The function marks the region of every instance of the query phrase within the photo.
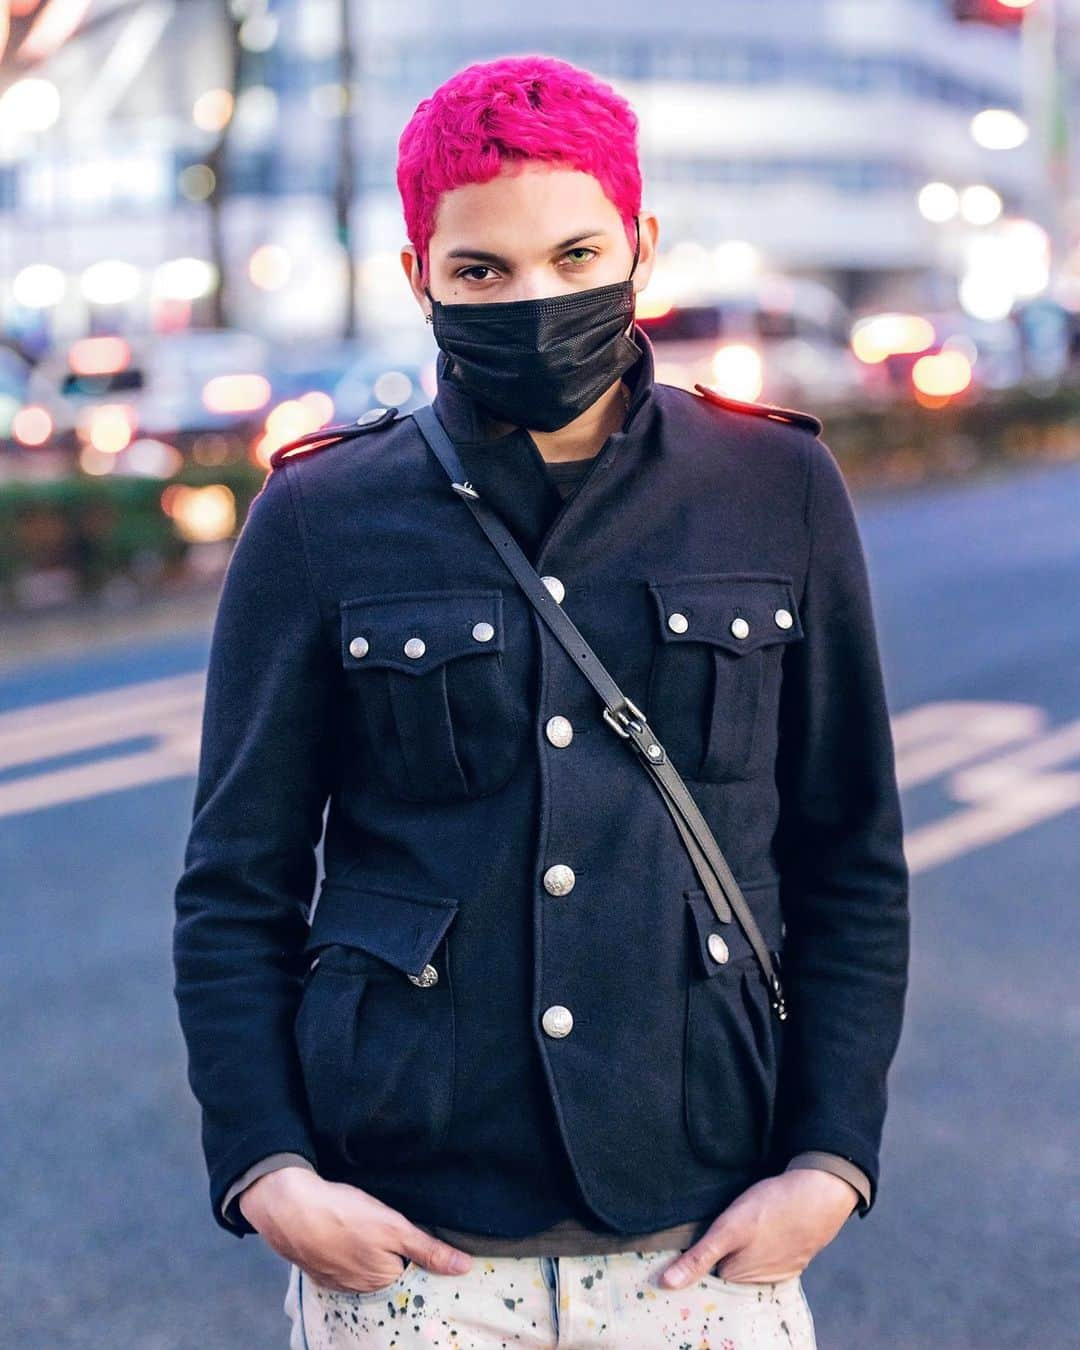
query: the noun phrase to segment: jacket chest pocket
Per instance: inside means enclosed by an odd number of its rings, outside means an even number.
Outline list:
[[[380,1165],[436,1153],[445,1138],[451,1119],[455,1065],[455,1017],[449,958],[449,931],[459,910],[457,899],[395,893],[336,881],[324,884],[305,949],[308,964],[293,1030],[314,1133],[324,1161],[334,1169],[373,1170]]]
[[[679,771],[690,780],[717,782],[750,778],[766,769],[777,754],[779,699],[783,654],[787,645],[804,637],[790,577],[777,574],[728,573],[696,575],[649,583],[657,626],[645,706],[647,717]]]
[[[404,592],[341,602],[341,650],[351,727],[374,783],[390,795],[416,802],[446,802],[485,796],[506,784],[524,749],[526,721],[505,666],[505,633],[502,593],[498,590]]]

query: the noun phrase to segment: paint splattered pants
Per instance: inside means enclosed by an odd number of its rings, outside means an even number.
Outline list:
[[[817,1350],[813,1321],[799,1276],[773,1283],[734,1282],[711,1273],[681,1290],[659,1285],[659,1275],[678,1254],[678,1250],[650,1252],[629,1251],[605,1255],[542,1257],[474,1257],[470,1271],[463,1275],[439,1276],[408,1260],[399,1279],[373,1292],[351,1293],[323,1288],[292,1263],[284,1307],[293,1324],[288,1350],[342,1350],[346,1347],[405,1350],[434,1347],[472,1350],[661,1350]]]

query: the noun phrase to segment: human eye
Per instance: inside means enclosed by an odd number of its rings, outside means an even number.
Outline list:
[[[592,260],[596,255],[598,250],[584,246],[577,246],[566,251],[564,256],[571,259],[574,266],[583,266]],[[585,254],[586,256],[582,258],[571,258],[572,254]]]
[[[477,264],[461,269],[455,273],[455,279],[465,279],[479,282],[488,280],[489,278],[472,275],[478,272],[491,272],[492,270],[489,266]]]

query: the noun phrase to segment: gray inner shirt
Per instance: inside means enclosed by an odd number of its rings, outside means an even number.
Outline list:
[[[560,495],[565,500],[584,475],[595,456],[559,462],[545,461],[547,471]]]

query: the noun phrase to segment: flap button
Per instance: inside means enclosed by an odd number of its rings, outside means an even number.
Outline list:
[[[566,1037],[571,1030],[573,1025],[573,1017],[569,1009],[561,1005],[553,1005],[544,1011],[542,1018],[543,1028],[548,1035],[557,1038]]]
[[[555,715],[548,719],[545,725],[545,733],[549,741],[555,746],[563,748],[569,745],[573,737],[573,728],[571,722],[565,717],[561,715]]]
[[[550,894],[558,896],[565,895],[573,888],[576,879],[573,869],[566,865],[558,864],[546,869],[543,878],[544,887]]]
[[[685,633],[688,628],[688,621],[685,615],[679,612],[674,612],[667,617],[668,628],[677,633]]]
[[[474,639],[480,642],[486,642],[493,638],[495,631],[493,626],[487,622],[482,621],[475,624],[472,629],[472,635]]]
[[[775,611],[774,618],[777,625],[783,629],[788,629],[792,627],[793,621],[793,615],[785,608],[780,608]]]
[[[731,621],[730,630],[735,637],[741,639],[746,637],[750,630],[749,624],[745,618],[737,617]]]
[[[356,658],[360,658],[367,654],[369,647],[368,640],[362,636],[357,636],[350,641],[349,646],[349,651],[352,656]]]
[[[562,603],[565,595],[565,587],[558,577],[550,575],[541,576],[541,580],[558,603]]]
[[[711,933],[707,940],[707,946],[711,956],[719,963],[725,963],[729,958],[729,950],[722,936],[717,933]]]
[[[423,656],[426,650],[426,645],[423,640],[417,637],[412,637],[404,645],[404,653],[409,657],[414,659]]]
[[[438,979],[438,973],[435,967],[429,963],[424,966],[419,976],[409,974],[408,978],[411,982],[420,987],[430,987],[437,983]]]

